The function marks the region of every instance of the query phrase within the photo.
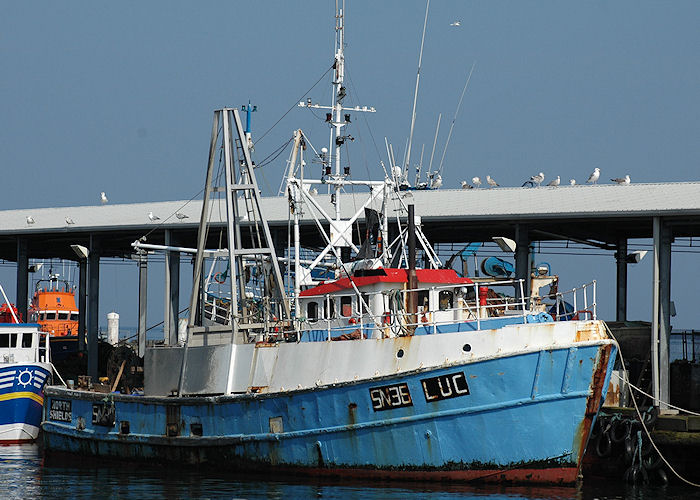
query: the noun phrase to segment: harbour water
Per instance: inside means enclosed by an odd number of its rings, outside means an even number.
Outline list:
[[[378,499],[395,500],[410,498],[445,500],[468,498],[493,499],[601,499],[667,499],[676,500],[700,497],[700,489],[671,484],[667,486],[629,486],[618,480],[586,478],[580,486],[573,488],[551,487],[479,486],[415,483],[396,483],[304,480],[286,477],[273,478],[268,474],[257,476],[243,476],[219,470],[136,464],[118,465],[93,460],[89,463],[46,459],[38,445],[16,445],[0,447],[0,499],[76,499],[89,498],[112,499],[122,498],[207,499]]]

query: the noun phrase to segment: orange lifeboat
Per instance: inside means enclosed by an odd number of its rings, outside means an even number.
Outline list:
[[[60,280],[54,275],[48,280],[39,280],[36,285],[30,308],[29,315],[32,322],[38,323],[43,331],[57,337],[76,336],[78,332],[78,309],[76,305],[73,286],[66,281]]]

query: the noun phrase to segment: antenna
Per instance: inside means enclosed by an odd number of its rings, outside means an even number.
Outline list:
[[[441,117],[441,112],[438,117],[438,119],[436,129],[433,146],[430,159],[428,172],[427,175],[429,178],[430,174],[431,176],[433,159],[435,151],[440,125]]]
[[[416,108],[422,59],[424,43],[428,14],[430,0],[427,0],[423,30],[419,55],[418,68],[415,87],[412,113],[410,131],[404,167],[405,175],[406,179],[408,175],[408,169],[410,162],[410,156],[416,113]]]
[[[461,96],[452,121],[448,135],[443,153],[438,170],[437,169],[438,175],[442,173],[443,164],[445,156],[449,143],[455,122],[459,111],[461,107],[462,101],[466,91],[472,75],[473,71],[475,67],[476,60],[472,65],[464,86]]]

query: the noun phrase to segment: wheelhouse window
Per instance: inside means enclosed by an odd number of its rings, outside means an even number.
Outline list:
[[[22,347],[25,348],[30,348],[32,347],[32,343],[33,335],[32,333],[23,333],[22,336]]]
[[[68,320],[69,316],[69,313],[67,312],[59,312],[58,315],[58,319],[61,320]]]
[[[11,334],[0,334],[0,348],[4,347],[7,348],[12,348],[16,347],[17,343],[17,336],[16,332]]]
[[[439,309],[444,310],[453,309],[453,292],[450,290],[443,290],[439,292]]]
[[[73,321],[78,321],[79,319],[79,314],[77,313],[71,313],[70,316],[70,320]]]
[[[56,313],[54,312],[49,312],[47,313],[46,314],[46,320],[55,320],[56,318]]]
[[[427,290],[420,290],[417,294],[417,306],[425,311],[429,310],[429,291]]]
[[[308,321],[317,321],[318,319],[318,305],[315,301],[310,301],[307,305],[307,317]]]
[[[341,312],[341,316],[346,317],[352,316],[352,304],[353,298],[350,296],[342,296],[340,298]]]
[[[324,319],[331,319],[335,318],[335,300],[329,296],[324,299]]]

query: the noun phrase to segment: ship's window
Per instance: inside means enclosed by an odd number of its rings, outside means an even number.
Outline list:
[[[6,348],[10,347],[9,342],[9,334],[0,334],[0,348]]]
[[[314,321],[318,320],[318,305],[316,302],[310,301],[307,305],[307,319],[310,321]]]
[[[68,320],[69,316],[69,313],[67,312],[59,312],[58,315],[58,319],[61,320]]]
[[[49,320],[55,320],[56,318],[56,313],[54,312],[49,312],[51,313],[46,313],[46,319]]]
[[[46,317],[45,313],[41,313],[39,316],[39,320],[42,321],[43,321],[47,318]]]
[[[70,320],[73,321],[78,321],[79,319],[79,314],[77,313],[71,313],[70,316]]]
[[[33,335],[32,333],[23,333],[22,336],[22,347],[25,348],[30,348],[32,347],[32,343]]]
[[[368,308],[370,308],[370,296],[367,294],[363,293],[362,295],[361,293],[361,303],[358,307],[358,312],[361,309],[364,315],[368,313]]]
[[[424,311],[430,310],[429,309],[429,291],[427,290],[420,290],[417,294],[417,305],[418,307],[422,307]]]
[[[324,318],[327,319],[331,319],[335,318],[335,302],[333,298],[325,298],[324,301]]]
[[[453,294],[451,290],[443,290],[439,292],[439,310],[445,310],[453,308]]]
[[[341,310],[341,315],[344,317],[348,317],[352,315],[352,296],[343,296],[340,298]]]

